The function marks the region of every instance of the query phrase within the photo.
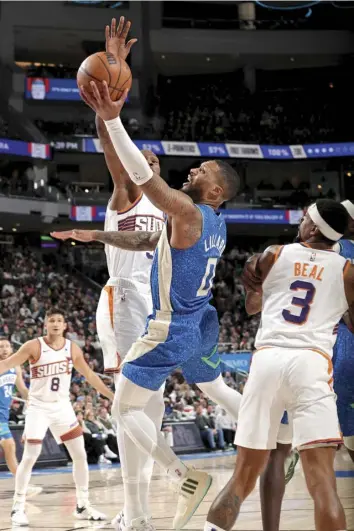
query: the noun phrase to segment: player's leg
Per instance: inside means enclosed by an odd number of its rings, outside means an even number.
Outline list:
[[[282,396],[282,361],[278,355],[276,349],[269,349],[266,353],[258,352],[254,355],[249,377],[242,398],[235,441],[238,448],[238,452],[234,474],[230,480],[215,500],[210,508],[205,526],[205,531],[212,531],[212,529],[227,531],[231,530],[238,516],[241,505],[255,487],[257,479],[266,465],[271,449],[275,448],[280,421],[284,411],[284,406]],[[261,418],[262,422],[257,421]]]
[[[48,413],[47,409],[30,404],[27,410],[24,433],[24,438],[25,442],[23,455],[15,476],[15,491],[13,500],[12,517],[13,524],[18,525],[28,525],[28,521],[25,512],[25,507],[26,495],[33,467],[41,453],[42,443],[49,425]]]
[[[292,396],[292,403],[289,408],[293,419],[293,428],[294,434],[293,445],[299,450],[308,489],[310,494],[314,501],[316,530],[321,531],[346,530],[345,516],[343,508],[337,493],[334,465],[336,449],[341,440],[336,406],[335,395],[329,384],[331,380],[331,360],[317,352],[311,351],[300,351],[294,353],[288,374],[288,389]]]
[[[9,423],[0,423],[0,444],[3,449],[4,453],[5,460],[7,464],[9,471],[14,475],[16,474],[18,463],[16,455],[16,446],[10,430],[8,424]]]
[[[124,489],[124,509],[116,518],[112,523],[117,526],[118,521],[121,521],[121,528],[123,525],[132,525],[133,521],[138,519],[139,522],[148,521],[151,516],[148,503],[149,488],[154,461],[152,457],[136,446],[124,429],[118,425],[118,435],[120,454],[120,459]],[[163,392],[164,386],[155,394],[151,398],[144,410],[148,417],[153,421],[156,431],[161,429],[164,410]]]
[[[263,527],[264,531],[279,531],[281,507],[286,485],[293,477],[296,465],[299,459],[299,455],[297,451],[291,452],[293,435],[292,430],[292,421],[289,422],[288,414],[285,412],[281,421],[277,438],[277,445],[276,449],[271,451],[267,465],[260,479],[260,490],[261,506]]]
[[[33,467],[41,453],[42,447],[42,441],[45,435],[44,433],[42,439],[34,440],[36,439],[26,439],[22,458],[17,470],[15,478],[15,491],[13,501],[13,505],[11,515],[13,525],[28,525],[28,520],[25,511],[26,494],[31,476]]]
[[[152,526],[146,522],[150,519],[150,512],[148,508],[148,495],[154,460],[147,454],[135,445],[118,421],[118,427],[117,436],[124,489],[124,508],[111,523],[121,529],[125,526],[135,524],[134,519],[140,523],[139,527],[146,525]],[[114,327],[117,350],[124,359],[134,341],[144,333],[146,322],[146,316],[151,313],[151,299],[150,292],[145,294],[144,285],[138,290],[120,286],[115,288],[114,295]],[[163,388],[153,395],[145,408],[145,412],[154,423],[157,430],[160,430],[164,413]],[[120,376],[116,374],[116,381]]]
[[[51,413],[49,428],[58,444],[65,444],[73,464],[73,477],[76,489],[77,504],[74,516],[79,519],[94,521],[106,520],[106,516],[92,508],[89,501],[89,473],[87,459],[87,455],[85,449],[84,439],[81,426],[78,424],[75,413],[70,403],[59,404]]]
[[[278,444],[276,449],[271,451],[267,465],[260,479],[260,491],[263,531],[279,531],[281,507],[283,498],[285,491],[285,476],[284,471],[286,460],[291,450],[291,445]]]
[[[316,531],[334,531],[346,530],[346,522],[344,510],[337,493],[336,482],[334,467],[334,462],[336,451],[336,447],[318,447],[299,451],[307,486],[310,494],[314,501],[315,509],[315,521]]]

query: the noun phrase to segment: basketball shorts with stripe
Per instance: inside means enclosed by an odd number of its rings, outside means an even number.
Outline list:
[[[152,306],[150,290],[149,286],[144,284],[122,279],[109,279],[114,283],[119,285],[108,285],[103,288],[97,308],[96,319],[97,330],[104,358],[104,367],[106,373],[114,373],[119,372],[121,362],[125,357],[133,343],[143,334],[145,330],[147,317],[152,311]]]
[[[79,424],[72,406],[69,401],[64,401],[45,403],[31,399],[26,414],[25,423],[24,438],[29,442],[41,444],[49,428],[55,440],[59,444],[82,435],[82,429]]]
[[[289,424],[293,430],[293,446],[299,448],[331,445],[335,446],[342,442],[338,420],[335,395],[331,386],[332,376],[332,366],[329,356],[314,350],[300,349],[289,349],[276,347],[260,349],[254,354],[249,375],[242,398],[235,441],[237,445],[255,449],[275,449],[277,442],[289,442],[280,440],[279,427],[285,410],[289,415]]]

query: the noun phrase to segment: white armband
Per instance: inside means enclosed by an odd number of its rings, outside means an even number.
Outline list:
[[[132,181],[137,185],[143,185],[153,177],[153,172],[144,156],[129,137],[121,121],[120,117],[104,122],[116,152],[122,164]]]

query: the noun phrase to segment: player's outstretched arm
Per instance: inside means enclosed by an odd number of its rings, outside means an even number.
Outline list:
[[[15,384],[17,389],[21,395],[22,398],[26,400],[28,399],[28,396],[29,392],[25,384],[23,379],[21,367],[16,367],[16,372],[17,376]]]
[[[73,230],[53,232],[52,231],[51,236],[62,240],[73,239],[77,241],[86,242],[96,241],[126,250],[137,251],[147,251],[155,249],[161,235],[161,231],[152,232],[134,231],[120,231],[122,232],[110,231],[82,230]]]
[[[150,200],[155,206],[171,217],[183,218],[184,222],[193,222],[193,218],[200,220],[200,213],[194,204],[191,198],[182,192],[170,188],[164,180],[151,169],[145,158],[129,137],[121,121],[119,116],[129,91],[125,91],[120,99],[115,102],[111,101],[107,84],[103,81],[101,93],[98,89],[95,83],[91,81],[92,92],[90,93],[83,88],[85,87],[80,87],[80,94],[83,99],[104,121],[116,152],[121,162],[128,173],[130,178]]]
[[[76,370],[89,382],[91,386],[104,396],[113,401],[114,397],[114,393],[106,386],[98,375],[93,372],[86,362],[84,358],[82,350],[74,343],[72,343],[72,358],[73,364]]]
[[[32,340],[28,341],[23,345],[20,348],[17,352],[8,358],[4,360],[0,361],[0,374],[4,373],[10,369],[20,366],[31,358],[37,359],[39,351],[39,343],[37,339]]]

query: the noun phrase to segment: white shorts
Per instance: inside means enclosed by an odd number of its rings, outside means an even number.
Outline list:
[[[276,347],[260,349],[253,356],[249,377],[242,397],[235,442],[239,446],[255,449],[275,449],[277,442],[289,442],[291,426],[293,431],[292,438],[294,447],[311,447],[331,445],[335,446],[342,442],[338,420],[335,395],[331,386],[332,380],[332,364],[329,356],[319,351],[300,349],[289,349]],[[288,412],[289,424],[284,433],[279,433],[279,425],[285,410]]]
[[[115,279],[111,278],[102,290],[96,313],[96,321],[97,331],[103,353],[105,372],[110,373],[119,372],[121,362],[124,358],[132,345],[144,332],[148,315],[152,312],[152,305],[151,294],[149,285],[136,282],[126,279]]]
[[[32,399],[29,404],[26,415],[25,423],[24,438],[30,443],[42,443],[48,429],[49,428],[56,442],[60,444],[78,437],[83,433],[81,427],[78,422],[70,401],[50,402],[45,403]]]

